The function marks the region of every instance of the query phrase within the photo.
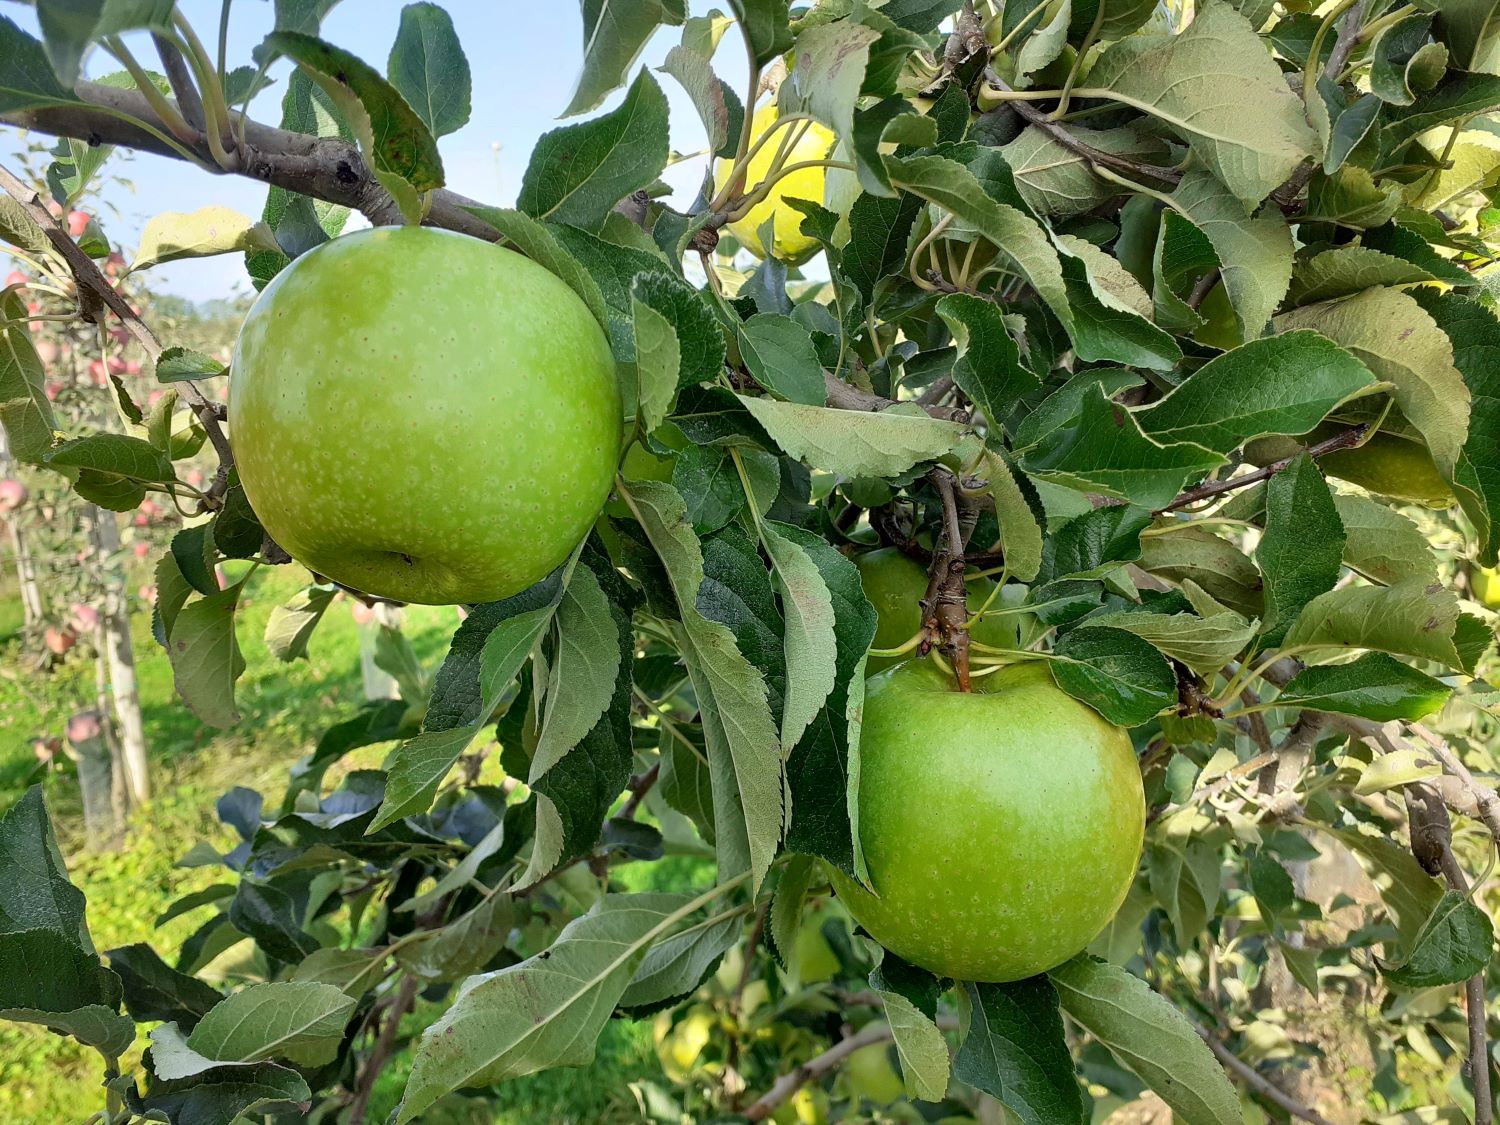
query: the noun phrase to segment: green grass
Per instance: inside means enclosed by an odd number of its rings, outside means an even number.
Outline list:
[[[291,764],[309,751],[319,734],[362,702],[357,630],[345,602],[334,606],[312,639],[309,660],[282,665],[271,657],[260,638],[271,609],[295,593],[307,576],[297,567],[261,568],[241,602],[238,633],[247,665],[236,695],[243,719],[227,732],[207,729],[187,711],[175,694],[169,662],[150,634],[149,606],[134,606],[133,637],[155,798],[134,816],[126,843],[118,852],[92,853],[82,850],[83,829],[77,781],[70,771],[39,770],[29,745],[32,737],[62,734],[70,714],[93,707],[93,657],[80,648],[61,666],[44,672],[20,647],[19,606],[14,597],[0,597],[0,806],[7,807],[31,782],[42,780],[74,880],[87,893],[92,937],[100,950],[146,941],[168,960],[207,914],[201,909],[156,930],[153,918],[177,897],[229,877],[217,868],[179,868],[174,863],[198,839],[227,851],[237,838],[216,821],[213,802],[232,785],[249,786],[277,798]],[[605,1124],[640,1120],[629,1082],[662,1079],[647,1022],[611,1021],[591,1069],[547,1072],[507,1083],[488,1101],[451,1098],[424,1117],[437,1125],[529,1125],[536,1122]],[[0,1121],[17,1125],[79,1123],[103,1105],[100,1059],[72,1042],[35,1027],[0,1023]],[[679,889],[712,881],[714,868],[704,860],[675,857],[661,863],[627,866],[619,871],[625,890]],[[416,607],[407,610],[404,631],[429,671],[439,664],[457,620],[454,610]],[[409,1067],[409,1055],[398,1055],[380,1080],[370,1120],[382,1121],[399,1098]],[[414,1035],[442,1009],[425,1001],[407,1020]],[[378,765],[379,749],[360,753],[360,765]],[[128,585],[132,589],[149,580],[144,566]],[[143,1041],[125,1062],[137,1062]]]

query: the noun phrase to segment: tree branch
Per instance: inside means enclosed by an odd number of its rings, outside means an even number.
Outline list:
[[[875,412],[884,410],[895,404],[895,400],[888,399],[862,390],[838,378],[832,372],[824,370],[825,389],[828,405],[842,409]],[[930,416],[943,420],[965,423],[969,421],[969,413],[959,408],[923,403],[924,408]]]
[[[348,1125],[363,1125],[366,1118],[369,1102],[380,1074],[389,1061],[394,1049],[401,1020],[413,1004],[420,982],[416,976],[407,973],[390,1005],[375,1045],[360,1074],[354,1096],[350,1104]]]
[[[643,773],[631,778],[627,786],[630,796],[618,814],[621,819],[633,820],[646,796],[659,779],[661,764],[659,760]]]
[[[1255,1093],[1276,1105],[1293,1116],[1314,1125],[1333,1125],[1328,1120],[1309,1107],[1304,1105],[1276,1086],[1232,1052],[1208,1029],[1193,1021],[1194,1029],[1224,1066]]]
[[[1326,454],[1357,445],[1369,428],[1368,424],[1361,424],[1308,447],[1293,456],[1283,458],[1245,475],[1206,482],[1182,493],[1155,514],[1160,514],[1182,508],[1224,493],[1244,488],[1268,479],[1287,469],[1303,452],[1315,459]]]
[[[359,210],[378,226],[401,223],[399,207],[369,172],[355,145],[340,138],[320,138],[246,121],[239,174],[318,199]],[[140,92],[80,81],[74,91],[83,103],[39,107],[0,115],[3,122],[49,134],[83,140],[93,144],[116,144],[181,160],[181,156],[138,125],[115,115],[123,114],[168,132],[167,128]],[[441,189],[432,193],[432,205],[425,223],[492,241],[499,237],[495,230],[464,208],[479,204],[457,193]],[[210,166],[214,160],[205,140],[189,148]]]

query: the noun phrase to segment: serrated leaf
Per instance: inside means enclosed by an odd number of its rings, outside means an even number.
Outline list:
[[[971,1005],[970,1027],[954,1059],[953,1076],[997,1098],[1024,1125],[1084,1125],[1088,1118],[1065,1038],[1057,991],[1044,975],[1006,984],[964,983]]]
[[[1403,988],[1428,988],[1457,983],[1483,972],[1491,957],[1494,944],[1493,926],[1485,913],[1464,895],[1450,890],[1444,894],[1416,936],[1410,953],[1400,966],[1382,969],[1387,980]]]
[[[0,113],[11,113],[40,106],[76,103],[76,97],[58,81],[41,42],[22,31],[13,20],[0,16]]]
[[[1437,579],[1437,562],[1426,536],[1410,518],[1386,504],[1360,495],[1341,493],[1333,495],[1334,504],[1345,530],[1344,564],[1374,582],[1389,585],[1407,579],[1421,579],[1431,583]]]
[[[43,788],[40,784],[29,787],[0,817],[0,935],[35,929],[49,930],[58,940],[92,956],[94,951],[86,923],[84,894],[69,879],[67,866],[58,847],[47,808]]]
[[[1397,286],[1435,280],[1432,274],[1418,264],[1367,247],[1345,246],[1322,251],[1298,263],[1287,298],[1294,305],[1309,304],[1351,295],[1376,286]]]
[[[781,724],[782,747],[788,750],[796,745],[834,688],[836,647],[835,614],[831,595],[818,568],[806,550],[782,532],[782,525],[766,520],[760,524],[761,539],[772,562],[775,583],[785,614],[785,650],[787,677]]]
[[[305,1115],[311,1105],[312,1095],[305,1080],[295,1070],[269,1063],[249,1067],[222,1067],[182,1080],[152,1080],[147,1088],[144,1104],[148,1111],[174,1121],[196,1125],[234,1125],[245,1114],[264,1113]]]
[[[1268,434],[1304,434],[1316,427],[1334,407],[1372,385],[1374,378],[1361,361],[1316,332],[1304,331],[1256,340],[1215,357],[1154,404],[1135,413],[1143,431],[1159,442],[1190,441],[1220,453],[1229,453],[1250,438]]]
[[[739,348],[746,367],[757,382],[782,400],[822,407],[826,401],[824,374],[811,333],[791,317],[772,313],[758,313],[737,326]]]
[[[4,428],[10,454],[21,462],[43,463],[53,446],[57,425],[50,400],[45,392],[45,371],[23,318],[28,315],[24,298],[17,292],[10,292],[0,303],[0,408],[0,423]]]
[[[935,311],[948,327],[959,353],[952,370],[953,382],[979,406],[990,423],[992,442],[999,440],[999,426],[1010,414],[1021,397],[1039,386],[1041,381],[1023,365],[1019,349],[1007,330],[1003,313],[994,303],[966,294],[950,294],[938,302]]]
[[[1188,613],[1166,614],[1142,612],[1112,612],[1088,618],[1088,626],[1115,628],[1134,634],[1201,675],[1208,676],[1220,670],[1241,651],[1254,635],[1257,625],[1229,609],[1211,616],[1200,616]]]
[[[1086,956],[1073,959],[1049,973],[1065,1012],[1161,1097],[1185,1125],[1241,1125],[1243,1117],[1238,1095],[1211,1053],[1186,1018],[1176,1007],[1126,970]]]
[[[1452,592],[1417,580],[1406,580],[1388,587],[1346,586],[1321,595],[1308,603],[1281,643],[1283,650],[1295,647],[1368,649],[1431,660],[1462,671],[1464,665],[1454,640],[1459,618],[1458,600]]]
[[[1392,397],[1404,416],[1420,431],[1444,475],[1451,475],[1468,433],[1471,395],[1454,361],[1453,346],[1434,321],[1411,296],[1390,288],[1374,288],[1340,301],[1307,306],[1276,317],[1275,329],[1278,333],[1300,328],[1315,329],[1353,353],[1380,379],[1392,384]]]
[[[1315,155],[1315,137],[1305,122],[1302,104],[1287,87],[1285,78],[1244,16],[1225,3],[1206,7],[1177,35],[1145,35],[1125,39],[1103,52],[1087,79],[1090,88],[1155,116],[1180,135],[1214,175],[1247,207],[1255,207],[1304,160]]]
[[[788,0],[729,0],[729,6],[742,28],[748,44],[757,62],[763,65],[787,50],[793,42],[788,23]]]
[[[393,1120],[399,1125],[416,1119],[439,1098],[457,1088],[496,1083],[552,1066],[583,1066],[593,1060],[595,1040],[653,944],[717,892],[694,899],[684,895],[605,895],[587,914],[570,922],[546,951],[510,968],[470,978],[462,984],[451,1007],[423,1033],[417,1047],[403,1101]]]
[[[70,1036],[84,1046],[95,1048],[108,1057],[115,1058],[125,1053],[135,1042],[136,1026],[131,1018],[101,1004],[95,1004],[67,1011],[49,1011],[20,1007],[0,1007],[0,1020],[42,1025],[55,1033]]]
[[[1176,701],[1176,678],[1165,656],[1149,642],[1120,628],[1087,626],[1071,630],[1055,645],[1051,671],[1059,687],[1096,710],[1114,725],[1129,727],[1143,724]]]
[[[644,1013],[696,991],[740,937],[744,927],[743,913],[727,911],[724,915],[713,917],[657,942],[643,959],[618,1002],[618,1007],[628,1013]]]
[[[269,228],[227,207],[211,205],[190,213],[167,211],[153,216],[146,224],[131,269],[137,271],[168,262],[235,252],[274,251],[279,249],[274,235]]]
[[[402,9],[399,28],[386,65],[390,82],[423,121],[433,138],[455,132],[468,122],[470,115],[471,81],[469,65],[449,14],[436,3],[410,3]]]
[[[307,658],[307,644],[323,615],[338,594],[337,588],[330,585],[313,585],[297,593],[287,602],[272,609],[264,631],[264,643],[273,656],[281,662]]]
[[[777,401],[768,398],[735,396],[787,454],[819,469],[847,477],[891,477],[904,473],[917,464],[938,459],[955,449],[969,431],[959,424],[930,417],[918,408],[895,408],[876,414]]]
[[[312,35],[286,31],[273,31],[258,49],[259,62],[283,55],[303,66],[340,110],[354,133],[373,174],[393,197],[407,220],[414,223],[420,214],[420,194],[444,186],[444,171],[436,143],[425,122],[386,79],[357,57]]]
[[[643,433],[650,436],[667,416],[676,395],[681,367],[681,347],[674,325],[633,290],[632,303],[635,344],[638,398],[636,417]]]
[[[743,120],[744,109],[733,93],[713,72],[709,56],[684,44],[669,51],[660,70],[675,77],[692,100],[704,127],[710,149],[717,157],[733,158]]]
[[[252,1063],[275,1058],[286,1059],[300,1066],[316,1067],[334,1059],[347,1021],[356,1001],[331,985],[301,982],[274,982],[248,986],[224,999],[201,1019],[186,1040],[187,1047],[216,1065]],[[187,1073],[164,1073],[157,1055],[157,1074],[165,1078],[188,1077]]]
[[[1000,534],[998,546],[1003,549],[1005,564],[1013,578],[1021,582],[1032,582],[1039,572],[1043,556],[1043,529],[1036,513],[1023,490],[1022,478],[1006,456],[987,448],[983,455],[988,489],[994,501]]]
[[[177,691],[190,710],[207,725],[224,729],[241,719],[234,700],[235,684],[245,668],[245,662],[238,645],[235,629],[235,614],[244,580],[226,589],[187,603],[177,613],[167,632],[167,649]]]
[[[852,21],[838,21],[803,30],[797,37],[795,62],[778,94],[778,103],[782,113],[807,113],[834,131],[839,138],[850,138],[853,132],[853,114],[864,80],[872,44],[881,37],[879,31]]]
[[[1132,413],[1110,401],[1097,385],[1083,397],[1080,414],[1073,426],[1051,431],[1022,457],[1021,465],[1028,473],[1082,490],[1101,492],[1149,509],[1162,509],[1179,493],[1187,481],[1196,480],[1226,462],[1224,458],[1203,446],[1186,442],[1163,444],[1146,435]]]
[[[898,1054],[907,1095],[914,1099],[932,1102],[941,1101],[946,1095],[949,1077],[949,1058],[947,1045],[936,1023],[899,992],[877,990]]]
[[[517,206],[529,216],[596,230],[618,201],[654,182],[668,160],[667,102],[660,86],[646,69],[641,71],[618,109],[582,124],[563,127],[543,135],[534,149],[519,192]]]
[[[1019,136],[999,148],[1012,170],[1017,190],[1030,208],[1040,216],[1066,218],[1088,212],[1121,194],[1121,187],[1097,176],[1089,159],[1059,142],[1050,132],[1029,124]],[[1090,149],[1149,163],[1165,161],[1166,149],[1162,142],[1129,127],[1101,130],[1069,125],[1066,132]]]
[[[46,459],[48,466],[90,470],[107,477],[152,484],[166,483],[175,479],[175,472],[166,453],[142,439],[127,435],[103,432],[67,441],[53,449]]]
[[[1354,715],[1384,723],[1398,720],[1417,721],[1440,710],[1452,693],[1451,689],[1438,680],[1407,665],[1382,652],[1368,652],[1350,663],[1308,667],[1286,684],[1277,697],[1277,704],[1340,714]]]
[[[1256,560],[1264,577],[1265,604],[1264,617],[1265,645],[1272,646],[1283,636],[1305,604],[1332,589],[1340,576],[1345,534],[1328,486],[1315,462],[1304,453],[1268,483],[1265,529],[1256,550]]]
[[[702,546],[690,527],[682,498],[670,485],[641,481],[628,484],[629,503],[666,571],[681,617],[676,632],[701,711],[713,787],[716,838],[721,881],[749,871],[752,890],[760,886],[781,837],[784,819],[782,754],[761,673],[745,659],[729,629],[700,614],[697,605],[703,574]]]
[[[770,949],[794,985],[800,982],[800,966],[798,952],[798,937],[801,927],[803,910],[814,871],[813,860],[809,856],[793,855],[782,869],[769,908],[766,925]]]

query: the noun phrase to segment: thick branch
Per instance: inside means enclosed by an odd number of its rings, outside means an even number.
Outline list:
[[[1314,1125],[1333,1125],[1328,1120],[1309,1107],[1304,1105],[1276,1086],[1233,1053],[1209,1030],[1195,1022],[1194,1026],[1196,1031],[1227,1070],[1257,1094],[1276,1105],[1291,1115]]]
[[[288,190],[358,210],[378,226],[401,223],[399,207],[367,169],[356,146],[339,138],[319,138],[247,121],[238,173]],[[49,134],[83,140],[91,144],[116,144],[181,160],[181,155],[138,126],[113,114],[124,114],[168,131],[142,94],[132,89],[116,89],[83,80],[74,91],[84,103],[40,107],[0,115],[0,121]],[[463,208],[478,204],[457,193],[435,190],[426,223],[490,240],[499,238],[495,230]],[[213,159],[205,140],[190,149],[210,166]]]
[[[842,409],[877,412],[896,404],[894,401],[862,390],[837,378],[833,373],[825,370],[824,374],[826,394],[828,405]],[[961,422],[966,422],[970,419],[967,412],[958,408],[928,404],[923,404],[928,414],[937,419]]]
[[[1303,453],[1314,458],[1357,445],[1370,427],[1366,424],[1361,424],[1308,447],[1295,455],[1281,459],[1245,475],[1206,482],[1184,492],[1170,502],[1158,514],[1179,509],[1224,493],[1244,488],[1268,479],[1286,469]]]

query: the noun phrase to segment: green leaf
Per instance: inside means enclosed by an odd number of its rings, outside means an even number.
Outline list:
[[[1177,35],[1143,35],[1122,40],[1103,52],[1086,79],[1090,88],[1101,93],[1075,92],[1083,96],[1109,96],[1157,117],[1186,141],[1192,151],[1246,207],[1255,207],[1301,163],[1315,154],[1315,136],[1306,124],[1301,101],[1290,92],[1284,76],[1245,17],[1224,3],[1205,8]]]
[[[1292,276],[1294,252],[1292,234],[1285,219],[1276,208],[1263,208],[1255,215],[1207,170],[1189,170],[1171,197],[1172,206],[1206,235],[1220,262],[1225,292],[1233,309],[1242,340],[1258,338],[1284,296]]]
[[[897,1050],[907,1093],[913,1099],[932,1102],[941,1101],[946,1095],[949,1077],[949,1058],[947,1045],[936,1023],[903,995],[897,992],[877,989]]]
[[[127,1011],[137,1021],[171,1021],[190,1028],[224,998],[222,993],[205,982],[174,969],[163,961],[148,944],[138,943],[107,951],[106,955],[112,968],[121,979]]]
[[[972,227],[997,247],[1000,261],[1010,263],[1019,275],[1023,276],[1070,333],[1073,329],[1073,313],[1059,255],[1041,227],[1020,209],[994,201],[971,170],[953,160],[937,156],[891,157],[884,160],[892,185],[916,195],[954,214],[964,224]]]
[[[542,715],[527,782],[535,789],[592,730],[611,705],[622,658],[619,635],[606,594],[589,566],[576,566],[556,613],[557,643],[548,671],[545,710]],[[565,842],[561,810],[549,794],[538,792],[537,832],[529,864],[515,886],[526,887],[549,873],[561,859]]]
[[[1468,432],[1471,395],[1455,363],[1452,344],[1434,321],[1412,297],[1395,289],[1375,288],[1343,300],[1307,306],[1275,318],[1276,332],[1312,327],[1353,353],[1379,378],[1392,384],[1392,397],[1404,415],[1422,435],[1441,470],[1451,476]]]
[[[1437,563],[1426,535],[1410,518],[1385,503],[1350,493],[1333,495],[1333,501],[1346,535],[1343,560],[1345,565],[1374,582],[1389,585],[1407,579],[1420,579],[1430,583],[1437,581]]]
[[[764,65],[791,47],[792,38],[788,24],[788,0],[729,0],[729,6],[740,25],[757,63]]]
[[[1227,609],[1211,616],[1200,616],[1189,613],[1165,614],[1131,611],[1105,613],[1088,619],[1088,628],[1103,627],[1119,629],[1134,634],[1201,675],[1208,676],[1220,670],[1241,651],[1254,635],[1256,624]]]
[[[1193,442],[1219,453],[1229,453],[1251,438],[1267,434],[1302,434],[1311,431],[1336,406],[1370,386],[1375,379],[1359,360],[1321,335],[1309,330],[1254,340],[1214,358],[1154,404],[1134,413],[1145,433],[1159,442]]]
[[[785,453],[818,469],[848,477],[893,477],[906,472],[919,463],[935,460],[954,450],[969,431],[962,425],[930,417],[917,406],[899,406],[880,413],[861,412],[776,401],[768,398],[736,396]]]
[[[785,658],[787,681],[781,723],[782,746],[788,750],[796,745],[826,701],[835,684],[836,645],[835,614],[832,597],[820,571],[807,551],[783,532],[785,526],[764,520],[759,526],[761,540],[772,563],[775,584],[785,615]]]
[[[0,933],[0,1019],[23,1019],[27,1022],[47,1022],[50,1016],[62,1016],[91,1009],[74,1020],[82,1030],[110,1030],[108,1021],[100,1016],[118,1011],[122,993],[119,978],[101,964],[93,950],[78,948],[71,935],[51,929],[32,928]]]
[[[1177,583],[1194,582],[1214,598],[1246,616],[1258,616],[1262,613],[1261,575],[1252,562],[1232,543],[1204,528],[1196,526],[1173,527],[1172,533],[1142,538],[1139,565],[1148,572]]]
[[[251,985],[226,997],[201,1019],[186,1040],[187,1047],[218,1065],[225,1063],[245,1064],[279,1057],[304,1067],[317,1067],[334,1060],[356,1001],[331,985],[301,982],[275,982]],[[163,1073],[160,1053],[156,1057],[158,1075],[165,1078],[188,1077],[181,1073]]]
[[[339,592],[333,585],[313,585],[297,593],[287,602],[272,609],[265,628],[264,641],[268,650],[278,661],[289,661],[307,658],[307,644],[323,615]]]
[[[1066,218],[1088,212],[1120,195],[1122,188],[1096,175],[1089,160],[1053,137],[1052,133],[1030,124],[1013,140],[999,148],[1011,168],[1017,190],[1033,212],[1043,217]],[[1131,127],[1098,130],[1079,126],[1066,126],[1067,133],[1087,148],[1148,163],[1166,161],[1166,148],[1159,139],[1147,136]]]
[[[632,293],[632,320],[635,336],[638,402],[635,413],[643,433],[649,436],[665,419],[676,396],[681,365],[681,347],[673,324],[653,307],[640,298],[638,281]]]
[[[241,718],[234,701],[235,683],[246,667],[235,634],[235,610],[244,585],[243,581],[215,594],[202,597],[183,606],[168,629],[167,649],[177,691],[189,709],[206,725],[222,728],[236,724]]]
[[[952,372],[954,383],[976,403],[990,422],[992,441],[998,441],[1001,421],[1008,417],[1021,397],[1039,386],[1040,380],[1023,365],[1018,347],[1007,330],[1004,315],[996,304],[968,294],[950,294],[938,302],[935,310],[949,328],[959,353]]]
[[[1042,524],[1022,485],[1024,478],[1005,455],[986,448],[984,455],[984,469],[989,491],[994,502],[1000,534],[998,544],[1004,551],[1005,564],[1014,580],[1031,583],[1038,575],[1043,555],[1043,535]]]
[[[249,1067],[222,1067],[182,1080],[153,1080],[148,1087],[145,1100],[146,1109],[169,1120],[196,1125],[236,1125],[244,1114],[306,1114],[311,1107],[312,1095],[305,1080],[295,1071],[269,1062]]]
[[[1420,720],[1440,710],[1453,692],[1442,682],[1405,664],[1382,652],[1368,652],[1350,663],[1308,667],[1293,678],[1277,695],[1277,704],[1333,713],[1353,715],[1381,722]]]
[[[1055,241],[1064,252],[1061,261],[1074,319],[1071,333],[1079,358],[1124,364],[1164,371],[1172,369],[1182,359],[1182,351],[1172,336],[1152,323],[1147,316],[1153,311],[1151,300],[1136,280],[1116,260],[1081,237],[1058,234]]]
[[[66,865],[55,838],[41,785],[32,785],[0,817],[0,934],[12,934],[23,930],[44,929],[52,932],[57,940],[90,955],[94,953],[86,922],[84,894],[71,883]]]
[[[0,113],[8,114],[40,106],[75,103],[78,99],[59,83],[41,43],[23,31],[10,19],[0,16]]]
[[[597,1037],[654,943],[717,892],[694,899],[684,895],[605,895],[587,914],[570,922],[546,951],[513,967],[471,978],[461,986],[451,1007],[423,1033],[416,1049],[404,1099],[394,1119],[397,1125],[416,1119],[438,1099],[454,1089],[495,1083],[554,1066],[587,1066],[593,1059]]]
[[[1460,505],[1478,530],[1478,559],[1485,566],[1495,566],[1500,554],[1500,325],[1492,311],[1481,304],[1450,293],[1440,294],[1429,290],[1416,293],[1415,299],[1453,343],[1455,365],[1461,373],[1473,397],[1469,434],[1458,459],[1453,481]]]
[[[1084,955],[1050,971],[1049,976],[1057,990],[1064,1011],[1163,1099],[1185,1125],[1240,1125],[1243,1115],[1238,1095],[1210,1051],[1178,1008],[1125,970]]]
[[[852,138],[854,109],[864,81],[872,44],[881,37],[879,31],[851,21],[838,21],[804,30],[797,38],[794,64],[779,91],[778,100],[782,113],[807,113],[831,129],[841,139]]]
[[[795,986],[801,982],[798,937],[801,929],[803,909],[814,873],[814,859],[804,855],[792,855],[782,869],[775,888],[767,916],[766,931],[770,950]]]
[[[1484,912],[1464,895],[1450,890],[1444,894],[1416,936],[1410,953],[1401,965],[1383,969],[1383,974],[1388,981],[1402,988],[1423,989],[1458,983],[1484,971],[1493,951],[1494,935],[1492,924]]]
[[[50,401],[45,392],[45,371],[23,318],[28,315],[24,298],[17,292],[11,292],[0,303],[0,315],[4,322],[0,327],[0,423],[4,428],[10,454],[19,461],[36,464],[45,462],[56,437],[57,425]]]
[[[100,38],[139,28],[170,29],[173,6],[172,0],[71,0],[66,3],[44,3],[37,5],[37,20],[43,35],[46,54],[57,77],[67,88],[72,88],[82,75],[82,61],[90,45]]]
[[[412,3],[402,8],[400,26],[386,66],[390,82],[417,114],[434,138],[455,132],[468,122],[470,115],[471,81],[469,65],[451,19],[446,11],[435,3]]]
[[[1442,886],[1422,869],[1405,843],[1370,828],[1365,830],[1352,829],[1330,830],[1330,834],[1356,853],[1371,871],[1383,902],[1392,915],[1402,945],[1409,949],[1444,894]]]
[[[1431,13],[1416,12],[1381,29],[1371,44],[1370,88],[1376,96],[1394,105],[1407,106],[1415,100],[1416,94],[1431,88],[1447,69],[1448,49],[1443,44],[1430,42]],[[1489,8],[1487,0],[1476,5],[1461,3],[1453,6],[1457,10]]]
[[[790,317],[772,313],[758,313],[737,326],[739,348],[746,366],[755,381],[782,400],[820,407],[826,403],[824,374],[811,334],[804,326]]]
[[[1345,586],[1322,595],[1309,602],[1281,643],[1283,650],[1295,647],[1368,649],[1431,660],[1462,671],[1463,663],[1454,640],[1459,618],[1457,598],[1451,591],[1430,586],[1421,580],[1406,580],[1388,587]]]
[[[488,613],[475,612],[470,619],[488,625],[476,669],[468,648],[460,649],[460,637],[472,645],[473,633],[455,635],[454,650],[462,662],[449,671],[455,655],[451,654],[438,675],[423,732],[399,746],[390,759],[386,792],[379,813],[367,831],[374,832],[406,816],[428,809],[440,783],[491,714],[552,619],[561,597],[561,588],[543,605],[533,606],[536,597],[523,594],[493,605]],[[443,704],[439,695],[452,695],[451,683],[464,680],[462,718],[452,712],[453,702]],[[468,681],[460,667],[467,668],[476,679]]]
[[[42,1025],[57,1033],[70,1036],[85,1046],[95,1048],[108,1057],[115,1058],[127,1052],[136,1039],[136,1026],[132,1019],[104,1005],[95,1004],[68,1011],[49,1011],[20,1007],[0,1007],[0,1019]]]
[[[1328,486],[1315,462],[1304,453],[1268,483],[1265,529],[1256,550],[1256,559],[1265,580],[1264,645],[1272,648],[1286,632],[1302,608],[1319,595],[1331,591],[1340,576],[1345,534]]]
[[[954,1077],[997,1098],[1024,1125],[1084,1125],[1088,1118],[1065,1038],[1057,992],[1044,975],[1006,984],[964,983],[971,1006],[970,1026],[954,1060]]]
[[[709,142],[709,148],[717,156],[731,159],[734,155],[745,111],[731,90],[714,75],[708,55],[684,45],[673,48],[667,55],[660,70],[673,76],[690,96],[702,122]]]
[[[504,948],[516,923],[514,902],[510,895],[497,893],[485,897],[474,907],[442,927],[428,931],[420,938],[402,946],[394,955],[404,970],[429,981],[458,981],[482,971]]]
[[[1302,305],[1352,295],[1371,287],[1404,285],[1435,280],[1433,275],[1420,265],[1367,247],[1343,246],[1320,252],[1298,263],[1287,299],[1292,305]]]
[[[271,229],[227,207],[211,205],[190,213],[168,211],[152,216],[143,230],[137,254],[131,265],[132,272],[163,263],[235,252],[278,251],[279,246]]]
[[[1081,413],[1073,426],[1052,431],[1022,457],[1021,465],[1028,473],[1082,490],[1100,492],[1152,510],[1166,507],[1189,479],[1196,480],[1226,461],[1212,450],[1189,442],[1161,444],[1146,435],[1132,413],[1114,403],[1097,386],[1083,398]]]
[[[660,87],[647,70],[642,70],[618,109],[582,124],[563,127],[543,135],[536,145],[522,183],[517,204],[520,210],[534,217],[597,230],[613,207],[626,196],[653,183],[668,160],[667,101]]]
[[[1500,75],[1450,71],[1447,77],[1435,87],[1417,98],[1409,107],[1390,107],[1381,136],[1382,145],[1386,151],[1394,151],[1429,129],[1500,108]]]
[[[663,24],[677,26],[684,22],[686,4],[681,0],[582,0],[584,43],[583,67],[577,88],[563,116],[569,116],[594,110],[609,93],[620,87],[654,31]]]
[[[659,941],[647,952],[618,1002],[619,1009],[638,1018],[697,990],[718,965],[723,956],[739,939],[745,926],[743,913],[731,911],[706,920]]]
[[[711,774],[720,878],[725,880],[748,870],[754,890],[765,876],[780,840],[784,820],[782,755],[762,675],[742,654],[730,629],[704,616],[697,607],[704,575],[702,547],[689,525],[682,497],[669,485],[643,481],[630,482],[627,493],[631,507],[663,565],[681,616],[676,632],[700,708]]]
[[[1087,626],[1070,631],[1056,645],[1050,667],[1059,688],[1097,710],[1110,722],[1125,728],[1144,724],[1177,700],[1176,678],[1168,661],[1154,646],[1134,634],[1118,628]]]
[[[435,140],[424,122],[395,88],[366,63],[346,51],[308,34],[274,30],[257,51],[260,62],[283,54],[304,67],[342,113],[377,179],[391,193],[408,222],[415,222],[420,214],[420,194],[444,186],[444,171]]]
[[[961,5],[961,0],[890,0],[879,10],[881,14],[903,28],[923,34],[927,34],[938,29],[943,19],[957,10]]]

